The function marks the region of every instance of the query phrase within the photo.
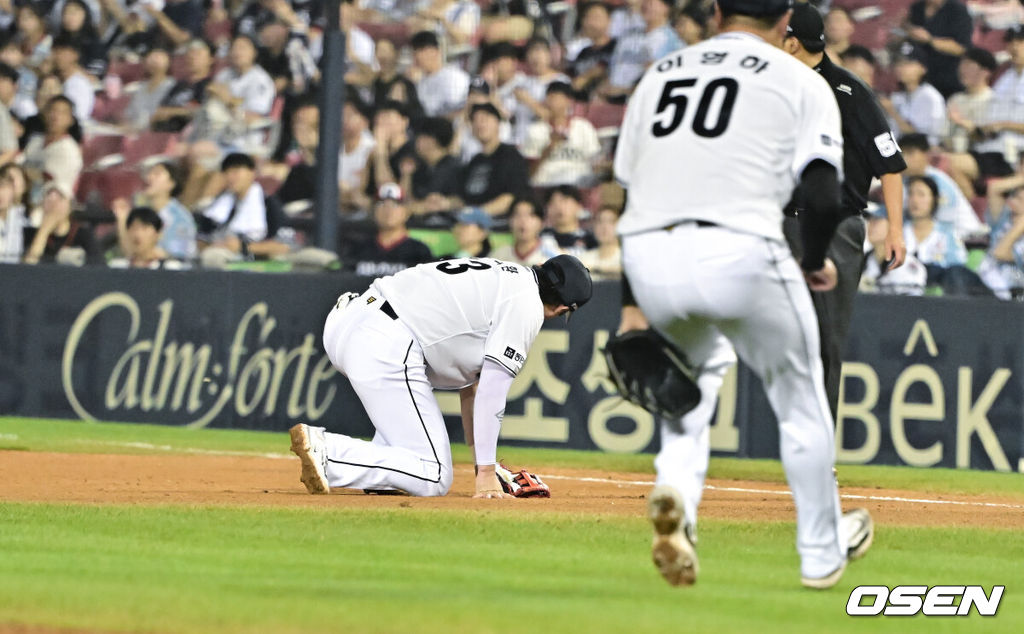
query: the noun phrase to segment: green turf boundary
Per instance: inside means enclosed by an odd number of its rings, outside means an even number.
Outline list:
[[[79,453],[109,453],[146,454],[169,453],[217,453],[251,455],[288,455],[289,440],[286,433],[216,429],[193,429],[160,425],[88,422],[47,419],[0,417],[0,450],[16,450]],[[841,485],[862,488],[883,488],[938,493],[981,494],[1024,499],[1024,474],[965,470],[861,465],[839,465],[838,469]],[[499,457],[511,465],[527,466],[534,470],[555,467],[612,471],[624,473],[654,474],[653,456],[646,454],[615,454],[563,449],[544,449],[500,446]],[[708,477],[724,479],[779,483],[786,481],[779,461],[716,457],[711,460]],[[471,462],[466,445],[454,444],[453,455],[456,462]]]

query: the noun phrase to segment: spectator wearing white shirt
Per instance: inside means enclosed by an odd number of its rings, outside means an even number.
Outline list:
[[[528,128],[531,124],[544,119],[547,115],[544,103],[547,87],[554,82],[563,82],[567,83],[571,81],[568,76],[552,67],[552,58],[551,47],[547,39],[535,37],[526,44],[525,59],[528,71],[521,83],[513,92],[517,104],[515,108],[513,123],[513,138],[516,144],[521,146],[525,142]]]
[[[201,241],[208,246],[220,247],[240,255],[250,245],[261,241],[268,237],[267,212],[263,189],[256,179],[255,162],[247,154],[231,153],[223,160],[222,169],[226,184],[225,191],[203,212],[200,224]]]
[[[605,206],[600,208],[594,216],[593,229],[594,236],[598,247],[585,251],[580,257],[581,262],[589,269],[594,280],[609,280],[620,279],[622,274],[622,265],[621,248],[616,230],[619,213],[616,209]]]
[[[87,122],[91,117],[95,101],[95,92],[91,81],[79,64],[80,52],[73,41],[69,37],[60,36],[53,41],[52,54],[54,70],[63,82],[63,94],[69,98],[74,105],[74,113],[79,122]]]
[[[646,24],[643,13],[641,8],[642,0],[626,0],[623,6],[616,9],[611,15],[611,20],[609,30],[612,38],[617,39],[636,34],[642,34],[646,29]]]
[[[130,102],[124,113],[124,123],[131,129],[137,131],[148,130],[152,118],[177,82],[167,74],[170,68],[170,54],[166,49],[155,47],[148,51],[144,59],[144,65],[146,78],[139,83],[133,94]]]
[[[608,83],[602,90],[604,96],[614,98],[624,98],[629,93],[651,63],[673,51],[685,46],[669,22],[670,15],[673,8],[670,0],[642,0],[641,9],[645,24],[645,30],[640,33],[636,32],[619,37],[611,61]]]
[[[546,246],[540,238],[544,225],[544,212],[535,198],[531,195],[522,197],[513,202],[509,216],[509,227],[514,243],[496,248],[492,255],[495,259],[520,263],[526,266],[541,264],[550,258],[560,254],[561,250],[551,240]]]
[[[888,218],[884,215],[874,215],[868,220],[866,235],[866,256],[865,265],[860,284],[860,291],[882,294],[920,296],[924,294],[927,281],[927,269],[913,254],[908,253],[903,265],[894,269],[888,267],[888,259],[886,243],[889,227]]]
[[[585,118],[572,115],[575,104],[574,92],[570,84],[563,82],[553,82],[548,86],[545,101],[547,120],[531,124],[522,151],[524,157],[532,161],[531,184],[535,187],[547,187],[564,184],[588,187],[593,179],[593,163],[601,151],[600,140],[592,124]]]
[[[12,102],[8,106],[12,114],[21,121],[37,114],[38,110],[35,101],[39,78],[35,73],[24,64],[24,56],[15,39],[9,39],[0,46],[0,60],[18,72],[17,87],[17,93]]]
[[[930,145],[926,136],[922,134],[916,133],[902,136],[899,141],[907,167],[903,174],[905,185],[910,178],[926,176],[934,182],[938,191],[935,219],[938,223],[948,226],[961,240],[985,231],[984,226],[961,190],[949,175],[930,164]],[[909,204],[909,195],[905,189],[904,196],[905,210]]]
[[[896,134],[905,134],[917,132],[927,135],[932,145],[937,145],[945,129],[946,123],[946,105],[942,94],[934,87],[923,81],[927,70],[923,50],[909,43],[904,43],[900,50],[900,55],[895,65],[895,69],[902,89],[893,93],[890,99],[881,98],[880,102],[890,118],[890,126]]]
[[[226,106],[243,111],[246,121],[269,115],[272,108],[276,94],[273,80],[263,68],[256,64],[258,51],[256,43],[248,36],[238,35],[233,39],[229,53],[229,65],[214,76],[213,82],[207,87],[207,94],[219,99]],[[235,142],[245,142],[246,136],[231,139]],[[255,138],[254,142],[258,144],[261,139]]]
[[[19,152],[18,131],[15,126],[15,119],[9,108],[16,98],[18,74],[16,70],[7,65],[0,62],[0,167],[12,161]]]
[[[24,229],[26,222],[24,207],[16,202],[15,195],[14,182],[6,175],[0,175],[0,263],[16,263],[20,261],[24,251]]]
[[[342,142],[339,151],[339,160],[338,175],[340,204],[343,211],[348,212],[357,211],[360,190],[365,178],[368,160],[376,145],[373,134],[369,130],[371,115],[369,108],[354,95],[350,95],[345,101],[342,126]]]
[[[428,31],[421,31],[413,36],[411,42],[415,70],[419,76],[415,87],[425,114],[431,117],[439,117],[454,118],[464,107],[470,80],[469,74],[453,64],[445,64],[440,48],[440,43],[435,33]]]

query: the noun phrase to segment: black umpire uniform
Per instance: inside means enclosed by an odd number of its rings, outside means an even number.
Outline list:
[[[786,38],[795,36],[809,53],[822,53],[822,59],[814,68],[832,87],[840,111],[842,133],[844,141],[844,167],[845,179],[842,189],[842,208],[844,216],[829,247],[828,256],[835,264],[838,275],[837,285],[832,291],[811,293],[819,324],[826,392],[833,417],[837,414],[843,352],[864,262],[865,223],[862,216],[872,178],[905,170],[906,164],[889,128],[887,120],[872,90],[850,72],[834,64],[824,52],[823,20],[817,9],[806,3],[795,3]],[[800,205],[798,191],[787,211],[784,230],[788,243],[799,260],[800,254],[799,223],[796,219]]]

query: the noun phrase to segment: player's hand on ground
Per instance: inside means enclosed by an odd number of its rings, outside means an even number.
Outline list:
[[[497,477],[495,465],[477,465],[476,470],[475,486],[476,491],[473,497],[482,499],[501,498],[513,498],[513,496],[504,492]]]
[[[904,264],[907,251],[902,234],[898,233],[890,232],[885,241],[885,247],[886,261],[889,262],[888,269],[890,270],[898,268]]]
[[[649,323],[642,311],[636,306],[623,306],[619,326],[617,333],[622,333],[637,330],[645,330],[649,328]]]
[[[827,291],[831,290],[836,286],[837,280],[837,271],[834,264],[830,259],[826,258],[824,262],[824,266],[820,269],[814,272],[804,271],[804,276],[811,291]]]

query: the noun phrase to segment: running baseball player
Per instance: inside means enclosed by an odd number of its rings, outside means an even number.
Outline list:
[[[416,496],[444,496],[453,480],[451,452],[446,427],[432,389],[459,389],[465,439],[474,455],[477,469],[474,498],[510,498],[501,489],[496,475],[496,446],[508,391],[545,319],[575,311],[591,298],[592,283],[588,270],[574,257],[561,254],[533,268],[490,258],[462,258],[424,264],[375,280],[364,294],[344,293],[326,319],[323,344],[334,367],[347,376],[377,431],[370,442],[299,423],[290,430],[292,450],[302,460],[301,480],[311,494],[326,494],[335,486],[378,492],[404,492]]]
[[[838,488],[832,472],[834,460],[833,424],[824,390],[816,318],[808,291],[834,288],[837,272],[824,253],[840,219],[840,183],[843,159],[839,110],[828,85],[820,76],[780,49],[790,14],[791,0],[718,0],[714,14],[721,35],[659,59],[646,71],[629,102],[615,158],[615,176],[627,190],[627,206],[619,225],[626,279],[621,330],[645,328],[649,323],[667,332],[695,366],[701,404],[680,419],[661,421],[661,449],[656,459],[657,482],[648,499],[654,534],[652,559],[665,579],[675,585],[690,585],[697,579],[696,519],[709,457],[708,427],[724,372],[736,360],[731,347],[762,380],[779,422],[781,457],[796,504],[797,542],[803,586],[828,589],[840,580],[850,554],[860,556],[871,542],[865,531],[841,538]],[[798,264],[783,237],[781,212],[798,183],[803,191],[804,211],[800,217],[804,256]]]

